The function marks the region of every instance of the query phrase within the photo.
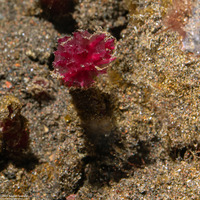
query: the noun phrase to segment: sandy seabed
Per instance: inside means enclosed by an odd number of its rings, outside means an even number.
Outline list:
[[[181,38],[176,32],[166,31],[162,21],[163,17],[167,10],[166,1],[150,0],[137,1],[129,0],[83,0],[76,3],[73,10],[61,17],[52,17],[50,9],[44,13],[33,0],[0,0],[0,97],[3,98],[7,95],[13,95],[21,101],[21,115],[28,121],[29,131],[29,139],[28,150],[21,152],[10,152],[2,148],[0,152],[0,199],[12,198],[35,199],[78,199],[109,199],[113,200],[128,199],[199,199],[200,195],[200,103],[200,58],[181,50],[182,46]],[[53,53],[57,45],[57,38],[69,34],[79,29],[86,30],[92,32],[99,30],[108,32],[116,38],[116,59],[108,68],[108,73],[98,77],[94,86],[86,90],[73,88],[69,89],[51,75],[52,69]],[[41,80],[46,83],[44,88],[34,84],[36,80]]]

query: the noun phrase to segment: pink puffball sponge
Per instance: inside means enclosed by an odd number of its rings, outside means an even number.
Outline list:
[[[111,57],[115,48],[115,38],[107,38],[106,33],[101,33],[91,34],[86,31],[73,32],[73,37],[66,36],[58,40],[58,46],[57,51],[54,52],[55,56],[55,59],[53,63],[56,74],[57,72],[61,76],[65,84],[70,87],[73,86],[77,87],[88,88],[94,82],[94,78],[101,74],[106,73],[108,64],[116,59],[115,57]]]

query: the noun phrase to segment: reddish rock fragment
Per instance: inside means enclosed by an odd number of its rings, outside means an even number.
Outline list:
[[[29,135],[28,123],[26,118],[22,116],[20,112],[22,107],[20,101],[15,97],[10,95],[2,98],[1,97],[0,106],[0,138],[1,148],[0,152],[2,150],[2,146],[5,150],[12,152],[15,152],[20,150],[25,149],[28,147]]]

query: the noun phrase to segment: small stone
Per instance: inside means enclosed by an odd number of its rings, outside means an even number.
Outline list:
[[[71,117],[69,115],[65,115],[64,120],[65,118],[65,122],[69,123],[71,121]]]
[[[48,133],[49,132],[49,128],[48,127],[44,125],[44,133]]]

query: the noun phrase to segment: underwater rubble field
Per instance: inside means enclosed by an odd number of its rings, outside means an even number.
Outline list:
[[[132,200],[145,199],[199,199],[200,195],[200,88],[199,25],[200,1],[176,0],[57,0],[0,0],[0,199],[16,199],[91,200],[102,199],[115,200],[128,199]],[[83,33],[83,47],[86,41],[92,41],[94,46],[108,59],[96,66],[99,55],[92,53],[91,60],[95,63],[90,69],[90,73],[83,76],[75,75],[76,80],[84,81],[86,88],[83,83],[67,85],[55,71],[56,62],[64,55],[67,61],[68,55],[63,49],[62,44],[66,48],[78,48],[78,40],[72,38],[74,33]],[[92,35],[99,34],[112,39],[107,43],[101,43],[97,36],[84,36],[86,30]],[[67,39],[59,46],[58,39],[68,35]],[[58,48],[61,53],[57,56],[53,54]],[[62,73],[68,73],[67,69],[60,67]],[[106,45],[104,52],[101,45]]]

